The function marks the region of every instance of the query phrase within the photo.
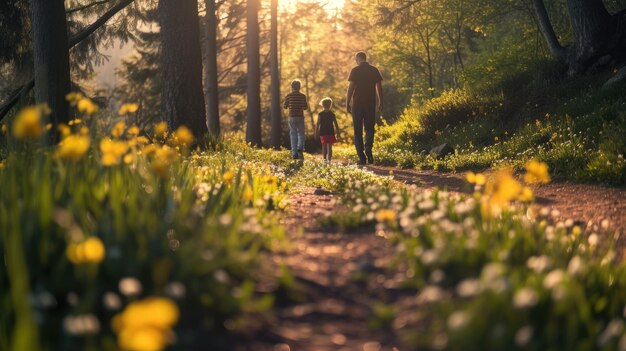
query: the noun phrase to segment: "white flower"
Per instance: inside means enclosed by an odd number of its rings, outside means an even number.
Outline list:
[[[476,295],[482,291],[482,286],[479,280],[469,278],[471,279],[466,279],[462,281],[457,285],[456,290],[457,294],[461,297],[472,297]]]
[[[536,305],[538,301],[538,295],[536,291],[528,287],[524,287],[516,292],[513,298],[513,303],[514,307],[520,309],[532,307]]]
[[[418,298],[418,302],[423,303],[438,302],[443,297],[443,293],[442,289],[436,286],[426,286],[419,295]]]
[[[438,253],[435,249],[431,249],[426,251],[421,255],[421,260],[424,265],[429,266],[437,262],[438,258]]]
[[[542,273],[543,272],[549,268],[551,264],[551,259],[547,256],[543,255],[541,256],[532,256],[528,258],[527,263],[527,267],[533,270],[538,273]]]
[[[516,332],[515,337],[515,342],[517,346],[521,348],[522,347],[526,346],[531,340],[533,336],[534,332],[534,330],[532,326],[528,325],[521,328]]]
[[[184,284],[180,282],[172,282],[168,284],[167,284],[165,288],[165,293],[173,298],[175,298],[179,299],[184,297],[186,293],[186,288]]]
[[[121,300],[118,295],[112,292],[108,292],[103,295],[103,303],[106,308],[110,310],[118,310],[120,309],[122,304]]]
[[[469,321],[470,317],[468,313],[464,311],[456,311],[450,315],[447,321],[448,328],[451,330],[458,330],[466,326]]]
[[[567,270],[570,275],[575,276],[584,273],[585,267],[584,263],[580,256],[575,256],[569,261]]]
[[[556,286],[561,283],[565,275],[563,271],[560,269],[555,269],[545,276],[545,277],[543,281],[543,285],[546,289],[550,290],[554,288]]]
[[[142,290],[142,286],[139,280],[135,278],[129,277],[128,278],[124,278],[120,280],[118,286],[119,290],[123,295],[128,296],[136,296],[140,294]]]
[[[588,242],[590,246],[594,247],[598,244],[599,238],[597,234],[595,232],[588,237]]]

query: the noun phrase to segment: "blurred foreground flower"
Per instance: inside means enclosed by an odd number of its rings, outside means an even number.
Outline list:
[[[165,177],[168,173],[171,163],[175,160],[177,155],[175,151],[171,148],[165,145],[155,150],[152,162],[152,169],[156,175],[161,177]]]
[[[114,141],[110,139],[103,139],[100,143],[100,150],[102,154],[101,163],[105,166],[111,166],[116,165],[120,163],[123,155],[127,152],[128,146],[126,142],[122,141]]]
[[[189,147],[194,142],[194,138],[193,134],[190,129],[189,129],[185,126],[181,126],[172,134],[173,140],[175,145],[182,147]]]
[[[548,164],[534,160],[532,160],[527,163],[525,167],[526,169],[526,173],[524,177],[524,181],[528,184],[543,183],[549,183],[551,179],[548,170]]]
[[[69,135],[62,140],[57,147],[56,156],[62,159],[71,161],[75,162],[80,160],[85,154],[89,149],[90,145],[90,139],[88,136],[78,135]]]
[[[114,317],[111,322],[112,328],[117,334],[119,347],[123,350],[130,351],[158,351],[164,349],[167,345],[173,341],[174,335],[171,329],[177,322],[179,318],[179,311],[178,307],[172,300],[165,298],[153,297],[130,303],[122,312]]]
[[[168,126],[166,122],[159,122],[155,124],[153,129],[155,137],[161,138],[165,138],[168,131]]]
[[[377,211],[375,217],[378,222],[383,223],[391,224],[395,223],[396,219],[396,212],[392,210],[388,209],[382,209]]]
[[[126,104],[122,104],[118,112],[119,115],[123,116],[129,113],[133,113],[137,112],[139,107],[138,104],[134,103],[124,103]]]
[[[486,183],[486,179],[485,175],[480,173],[468,172],[466,175],[466,180],[471,184],[479,185],[481,186],[485,184]]]
[[[123,135],[126,128],[126,125],[124,121],[117,121],[112,129],[111,134],[111,135],[116,138],[118,138],[122,136]]]
[[[39,105],[35,106],[24,107],[18,114],[13,124],[13,135],[19,139],[35,139],[40,137],[45,132],[45,128],[42,122],[42,116],[47,115],[51,112],[47,106],[48,105]]]
[[[234,178],[235,177],[235,173],[233,171],[229,170],[230,171],[226,171],[223,175],[222,180],[225,184],[230,184]]]
[[[99,109],[97,105],[92,102],[89,98],[84,97],[79,100],[78,101],[76,105],[78,111],[85,114],[90,115],[94,114],[94,113],[98,112]]]
[[[66,255],[68,260],[74,264],[99,263],[104,259],[106,252],[105,246],[99,238],[96,237],[92,237],[81,243],[71,244],[67,247]]]

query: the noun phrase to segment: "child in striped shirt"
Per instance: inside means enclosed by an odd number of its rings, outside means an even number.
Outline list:
[[[298,79],[291,82],[292,92],[286,96],[283,107],[288,110],[288,122],[290,130],[290,136],[292,159],[303,159],[304,157],[303,153],[304,149],[305,135],[304,110],[308,110],[309,106],[306,95],[300,93],[301,83]]]

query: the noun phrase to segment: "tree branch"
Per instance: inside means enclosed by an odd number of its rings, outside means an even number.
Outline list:
[[[553,27],[550,21],[550,19],[543,0],[533,0],[534,9],[536,14],[539,27],[544,37],[553,56],[559,60],[564,62],[566,55],[566,48],[560,44]]]
[[[135,1],[133,0],[123,0],[111,8],[106,12],[96,21],[72,37],[68,43],[68,50],[72,48],[95,32],[99,28],[103,26],[106,22],[119,12]],[[0,122],[5,117],[12,108],[16,105],[20,98],[28,94],[35,84],[34,79],[31,79],[28,83],[17,89],[0,110]]]

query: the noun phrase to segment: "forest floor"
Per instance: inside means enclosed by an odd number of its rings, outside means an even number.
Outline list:
[[[603,221],[617,233],[626,234],[626,188],[621,188],[595,184],[584,184],[560,181],[556,180],[548,184],[539,185],[534,187],[535,201],[534,209],[538,212],[543,208],[547,208],[550,212],[556,214],[556,219],[564,221],[570,219],[581,226],[601,228]],[[439,188],[454,192],[467,193],[471,191],[464,178],[465,173],[445,173],[429,170],[414,170],[374,165],[366,168],[377,174],[387,176],[392,175],[395,180],[410,184],[417,184],[425,188]],[[616,245],[621,250],[626,249],[626,235],[619,235]]]
[[[293,244],[293,249],[273,260],[285,264],[294,278],[296,295],[278,302],[274,309],[274,317],[270,322],[263,339],[246,345],[245,350],[276,351],[305,350],[324,351],[328,350],[391,351],[405,349],[393,312],[389,320],[385,319],[385,308],[401,306],[416,296],[416,290],[402,288],[403,275],[398,267],[394,268],[390,261],[394,256],[393,248],[387,239],[377,234],[373,227],[362,229],[356,232],[344,233],[320,226],[319,219],[341,210],[334,195],[329,193],[319,194],[312,188],[302,187],[293,191],[287,214],[282,223]],[[602,221],[608,220],[611,227],[622,234],[626,228],[626,189],[598,185],[557,182],[534,188],[536,199],[535,209],[539,211],[544,207],[551,211],[558,211],[562,220],[570,219],[581,225],[601,226]],[[470,193],[463,174],[410,170],[381,166],[367,166],[369,170],[379,175],[392,177],[397,181],[426,188],[442,188],[451,192]],[[626,246],[624,238],[620,237],[616,247],[622,251]]]

